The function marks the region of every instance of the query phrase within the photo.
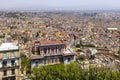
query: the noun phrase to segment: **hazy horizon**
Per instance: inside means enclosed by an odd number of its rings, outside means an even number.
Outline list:
[[[84,0],[58,0],[60,1],[54,0],[46,0],[42,1],[38,0],[18,0],[20,1],[14,0],[0,0],[0,10],[47,10],[51,9],[60,10],[109,10],[116,9],[120,9],[120,4],[119,6],[120,0],[105,0],[107,1],[101,0],[89,0],[91,1],[86,0],[82,1]]]

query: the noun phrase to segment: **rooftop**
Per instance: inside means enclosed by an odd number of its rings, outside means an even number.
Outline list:
[[[41,45],[45,45],[48,44],[46,45],[55,44],[64,44],[64,41],[62,40],[42,40],[44,41],[36,42],[34,43],[40,43]]]
[[[2,43],[0,46],[0,51],[5,51],[14,50],[18,50],[16,49],[20,48],[13,43]]]

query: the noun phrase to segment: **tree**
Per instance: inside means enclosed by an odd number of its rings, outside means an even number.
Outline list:
[[[107,69],[103,67],[104,68],[101,68],[90,66],[89,69],[85,69],[81,68],[79,64],[73,63],[69,63],[71,64],[61,64],[51,65],[45,66],[41,66],[37,68],[36,67],[32,69],[32,73],[27,76],[32,80],[119,80],[120,78],[120,71],[116,71],[108,70]]]
[[[85,56],[83,55],[79,55],[76,59],[76,60],[80,60],[81,61],[85,60]]]
[[[65,66],[64,64],[59,64],[46,66],[42,66],[38,68],[33,68],[32,71],[32,75],[29,75],[29,78],[32,80],[39,80],[37,79],[42,80],[71,80],[75,79],[75,80],[79,79],[78,70],[78,68],[74,66],[76,65],[73,63],[70,64]],[[65,69],[66,66],[66,71]]]
[[[81,47],[81,44],[76,44],[76,47],[79,48]]]
[[[28,38],[23,38],[24,43],[27,43],[28,42]]]
[[[36,37],[39,37],[39,32],[36,32]]]
[[[28,71],[29,67],[28,69],[30,63],[29,59],[26,57],[22,57],[21,62],[21,72],[23,75],[24,71]]]

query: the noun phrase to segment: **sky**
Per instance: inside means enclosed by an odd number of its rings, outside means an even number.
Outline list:
[[[120,0],[0,0],[0,9],[5,10],[3,9],[7,10],[11,9],[9,10],[16,9],[27,9],[25,10],[30,9],[37,9],[35,10],[39,9],[43,8],[42,9],[46,8],[50,9],[48,8],[64,8],[62,9],[66,8],[67,10],[67,8],[76,9],[74,8],[79,9],[87,9],[85,10],[89,9],[93,10],[96,9],[94,10],[99,9],[97,10],[102,9],[120,9]]]

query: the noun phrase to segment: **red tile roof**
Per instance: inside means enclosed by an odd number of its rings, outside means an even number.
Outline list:
[[[63,44],[64,43],[63,40],[47,40],[43,41],[40,41],[40,44]]]
[[[39,43],[43,45],[50,44],[64,44],[64,41],[62,40],[41,40],[43,41],[38,41],[34,43]]]

